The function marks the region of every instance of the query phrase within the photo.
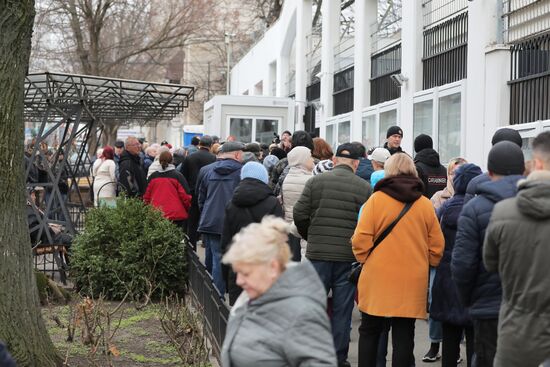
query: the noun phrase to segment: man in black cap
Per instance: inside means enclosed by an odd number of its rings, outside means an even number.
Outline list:
[[[348,281],[351,265],[355,260],[350,243],[355,228],[360,207],[366,202],[371,193],[370,185],[363,179],[355,175],[362,153],[354,144],[348,143],[339,146],[334,159],[334,170],[315,176],[308,180],[300,197],[293,209],[294,222],[301,236],[308,242],[306,256],[317,271],[327,291],[332,290],[333,309],[332,318],[332,331],[339,367],[351,366],[347,360],[350,335],[351,316],[354,304],[355,285]]]
[[[444,189],[447,185],[447,171],[445,167],[440,164],[439,154],[433,148],[433,141],[431,137],[425,134],[421,134],[415,138],[414,145],[415,156],[414,161],[419,177],[424,184],[424,188],[423,195],[430,199],[436,192]]]
[[[492,138],[492,144],[493,146],[499,142],[503,141],[507,141],[512,142],[522,148],[522,140],[521,136],[518,131],[510,128],[501,128],[495,132]],[[491,181],[488,172],[487,172],[472,179],[468,185],[465,196],[464,201],[464,205],[469,201],[476,195],[477,188],[480,184]]]
[[[403,152],[401,146],[401,142],[403,137],[403,133],[402,129],[398,126],[391,126],[387,131],[386,138],[387,140],[383,147],[387,149],[390,153],[392,155],[399,152],[399,153]]]
[[[120,160],[120,155],[121,157],[123,150],[124,152],[124,142],[120,140],[117,140],[114,145],[114,160],[118,167],[118,164]]]
[[[498,274],[488,273],[482,262],[483,244],[487,227],[495,204],[505,199],[516,196],[518,182],[522,177],[525,168],[523,152],[517,144],[509,141],[501,141],[493,146],[488,156],[488,174],[491,181],[479,185],[476,192],[477,196],[464,205],[458,221],[455,243],[452,254],[451,266],[452,276],[464,306],[468,308],[474,327],[474,348],[478,367],[492,367],[497,343],[497,325],[502,296],[501,282]]]
[[[190,243],[196,250],[196,244],[199,236],[197,232],[200,216],[196,186],[199,173],[201,168],[215,162],[217,158],[210,151],[212,144],[212,137],[205,135],[200,138],[198,145],[198,151],[194,154],[188,155],[183,163],[181,170],[182,173],[189,183],[190,189],[190,193],[192,196],[192,203],[189,212],[187,231]]]

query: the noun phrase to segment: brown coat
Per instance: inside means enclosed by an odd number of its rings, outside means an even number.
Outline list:
[[[405,204],[382,191],[377,191],[369,198],[363,209],[352,240],[353,251],[357,260],[365,265],[358,281],[359,309],[370,315],[390,317],[426,318],[429,266],[437,266],[442,256],[444,248],[444,239],[431,202],[425,197],[419,197],[406,214],[367,259],[368,250],[373,246],[373,241],[399,214]]]

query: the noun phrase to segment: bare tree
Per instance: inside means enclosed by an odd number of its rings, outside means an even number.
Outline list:
[[[41,316],[38,293],[32,263],[31,247],[25,212],[23,153],[23,106],[24,82],[29,60],[34,13],[34,0],[0,0],[0,10],[0,75],[2,86],[0,93],[0,139],[3,143],[0,148],[0,245],[0,278],[2,282],[0,289],[0,340],[4,340],[20,366],[60,366],[62,361],[50,339]]]
[[[262,21],[267,28],[277,20],[282,10],[284,0],[253,0],[254,6],[255,4],[256,17]]]
[[[37,31],[39,36],[33,46],[32,68],[36,69],[51,66],[84,74],[135,79],[158,80],[163,79],[163,68],[158,67],[167,63],[173,55],[187,45],[192,44],[201,35],[208,32],[215,18],[216,10],[214,0],[188,0],[184,1],[172,0],[155,1],[143,0],[39,0]],[[113,129],[107,132],[107,141],[112,142],[116,136],[117,124]]]

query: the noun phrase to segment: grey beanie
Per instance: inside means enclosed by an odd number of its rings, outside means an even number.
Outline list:
[[[521,175],[524,173],[525,169],[524,155],[520,147],[516,144],[510,141],[502,141],[495,144],[490,151],[488,157],[488,170],[493,173],[500,175]]]

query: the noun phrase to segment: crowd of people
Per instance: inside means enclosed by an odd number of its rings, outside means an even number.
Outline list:
[[[232,308],[222,353],[223,366],[350,366],[348,359],[352,313],[356,302],[362,316],[359,331],[359,366],[385,366],[390,332],[392,336],[392,366],[414,367],[415,320],[429,318],[431,346],[422,359],[425,363],[441,360],[443,367],[461,364],[460,343],[466,339],[466,366],[537,366],[550,356],[550,282],[544,271],[550,257],[548,242],[550,213],[550,132],[541,133],[532,143],[532,160],[525,162],[520,133],[512,129],[502,128],[494,134],[484,173],[477,164],[455,156],[444,168],[430,136],[422,134],[414,138],[414,155],[402,151],[403,130],[395,125],[387,130],[385,145],[368,149],[359,142],[346,142],[335,149],[323,139],[302,131],[286,131],[270,145],[237,142],[231,135],[222,144],[216,136],[195,137],[187,149],[173,149],[167,142],[145,146],[135,136],[102,149],[92,168],[95,203],[107,205],[121,190],[156,207],[187,234],[192,247],[205,246],[205,264],[221,297],[226,297]]]

